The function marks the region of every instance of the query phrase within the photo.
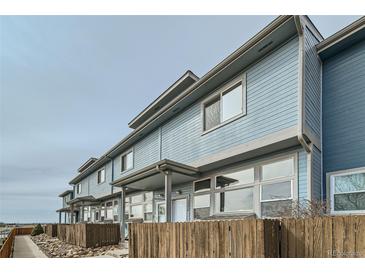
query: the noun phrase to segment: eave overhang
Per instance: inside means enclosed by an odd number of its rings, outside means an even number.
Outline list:
[[[365,39],[365,16],[361,17],[361,18],[344,28],[334,34],[321,42],[316,46],[318,54],[323,61],[329,58],[339,52],[356,43]]]
[[[57,196],[59,197],[63,197],[69,195],[67,194],[72,194],[73,192],[73,190],[67,190],[62,193]]]
[[[66,207],[64,208],[62,208],[55,211],[57,212],[71,212],[72,211],[70,207]],[[76,209],[74,209],[74,211],[79,211]]]
[[[69,205],[78,205],[76,204],[90,205],[98,202],[98,200],[93,196],[89,195],[89,196],[78,197],[71,200],[66,203]]]
[[[188,70],[174,83],[164,92],[159,96],[150,104],[139,114],[134,118],[128,124],[130,128],[135,129],[139,126],[145,121],[152,115],[156,113],[165,105],[171,101],[175,98],[181,93],[200,79],[192,71]]]

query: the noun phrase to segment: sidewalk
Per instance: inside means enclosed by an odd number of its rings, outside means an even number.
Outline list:
[[[47,256],[39,249],[35,243],[31,240],[29,235],[20,235],[15,237],[14,248],[13,254],[13,258],[47,258]]]

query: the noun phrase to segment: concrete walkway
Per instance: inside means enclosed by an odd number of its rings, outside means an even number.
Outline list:
[[[13,254],[13,258],[47,258],[47,257],[38,247],[35,243],[31,240],[29,235],[20,235],[15,237],[14,248]]]

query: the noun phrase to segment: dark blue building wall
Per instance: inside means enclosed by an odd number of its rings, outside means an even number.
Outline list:
[[[326,173],[334,171],[361,167],[365,167],[365,39],[343,50],[329,58],[323,61],[323,77],[322,81],[323,89],[322,100],[323,114],[323,181],[326,185]],[[327,189],[324,185],[323,190]]]

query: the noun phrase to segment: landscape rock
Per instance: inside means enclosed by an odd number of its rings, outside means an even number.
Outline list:
[[[59,240],[58,238],[54,238],[50,237],[45,234],[41,234],[36,236],[32,236],[31,238],[47,256],[51,258],[72,258],[93,257],[105,255],[109,255],[120,258],[127,257],[128,251],[127,253],[126,249],[119,245],[90,248],[85,248],[69,244]]]

